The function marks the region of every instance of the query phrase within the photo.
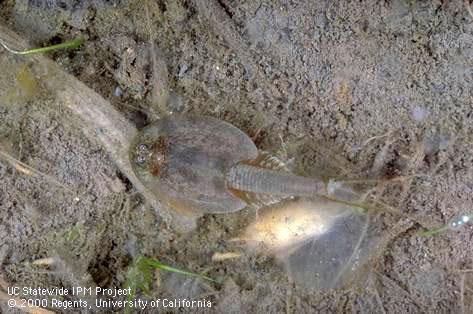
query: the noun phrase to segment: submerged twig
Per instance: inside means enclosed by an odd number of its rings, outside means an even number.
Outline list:
[[[408,292],[406,288],[401,286],[400,284],[393,279],[388,276],[376,271],[375,274],[379,276],[381,282],[385,282],[387,283],[393,288],[397,289],[404,297],[413,302],[413,304],[417,306],[422,312],[426,312],[425,310],[429,307],[421,300],[416,300],[412,294]]]
[[[146,22],[149,34],[149,38],[151,50],[152,72],[152,80],[151,99],[157,106],[160,112],[158,113],[165,115],[170,114],[166,107],[169,97],[169,75],[166,63],[164,61],[155,42],[156,38],[156,33],[152,28],[152,24],[150,14],[150,12],[157,12],[158,8],[151,8],[149,1],[146,1],[146,7],[145,12]]]
[[[250,45],[248,45],[239,33],[233,20],[228,15],[219,3],[215,0],[194,0],[193,2],[198,13],[201,16],[207,21],[214,33],[222,37],[226,43],[235,53],[240,60],[246,71],[249,75],[249,77],[255,77],[268,91],[267,95],[275,99],[280,96],[280,92],[261,71],[257,63],[257,59],[251,51]]]
[[[208,21],[214,32],[222,36],[225,41],[240,59],[247,71],[252,72],[256,70],[254,64],[255,62],[248,44],[246,44],[238,32],[235,25],[217,1],[213,0],[195,0],[194,3],[199,14]]]
[[[378,290],[376,286],[376,284],[374,284],[374,290],[371,292],[374,294],[376,301],[378,304],[382,314],[386,314],[386,311],[385,311],[383,302],[379,294]]]
[[[41,55],[34,54],[32,57],[35,62],[30,63],[31,72],[38,77],[46,89],[52,93],[56,98],[57,103],[63,105],[75,115],[72,116],[78,118],[81,128],[85,135],[92,141],[101,143],[121,171],[150,204],[168,223],[172,220],[175,227],[187,230],[195,221],[174,214],[170,211],[163,211],[159,198],[147,189],[136,176],[131,166],[128,153],[129,146],[137,131],[136,127],[119,112],[104,98],[71,75],[63,71],[57,64]],[[6,38],[20,48],[26,46],[25,41],[16,34],[0,24],[0,38]],[[19,62],[27,62],[20,60],[12,60],[12,58],[1,58],[0,67],[15,68]]]
[[[27,175],[35,175],[35,176],[44,178],[48,181],[49,181],[58,186],[72,193],[76,193],[74,191],[57,180],[53,177],[43,173],[24,163],[20,161],[6,153],[0,150],[0,159],[4,159],[5,160],[9,163],[17,170]]]

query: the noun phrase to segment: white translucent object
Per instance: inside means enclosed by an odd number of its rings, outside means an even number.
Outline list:
[[[449,228],[452,229],[456,229],[461,227],[471,221],[473,214],[465,214],[453,219],[452,219],[450,223],[449,224]]]
[[[298,284],[307,288],[321,290],[338,287],[352,279],[367,256],[364,251],[367,246],[363,244],[368,227],[368,217],[357,208],[336,202],[320,198],[300,198],[287,201],[261,209],[256,221],[247,228],[243,237],[247,241],[247,246],[251,251],[262,250],[274,255],[281,262],[285,265],[289,276]]]

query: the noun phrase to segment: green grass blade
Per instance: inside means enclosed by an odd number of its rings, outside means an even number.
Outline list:
[[[450,226],[446,225],[439,228],[431,229],[419,232],[418,234],[419,236],[428,237],[436,235],[444,232],[450,228],[448,227]]]
[[[150,259],[146,259],[148,264],[153,267],[159,269],[167,271],[181,274],[189,276],[197,277],[213,282],[217,282],[217,281],[211,278],[204,275],[199,274],[186,271],[164,264],[156,260]]]
[[[450,220],[450,222],[438,228],[428,230],[421,232],[417,233],[421,236],[431,236],[439,234],[444,232],[448,230],[456,230],[463,227],[464,226],[471,222],[473,218],[473,213],[468,213],[461,215],[458,217],[453,218],[455,219]]]
[[[20,51],[12,49],[5,43],[0,39],[0,45],[1,45],[8,51],[14,54],[21,55],[28,55],[40,53],[44,53],[56,50],[63,49],[73,49],[78,47],[83,44],[85,40],[82,38],[76,38],[76,39],[62,43],[45,47],[35,48]]]
[[[131,292],[126,299],[131,302],[136,296],[139,289],[146,295],[148,295],[150,291],[150,287],[153,279],[153,269],[158,269],[188,276],[201,278],[213,282],[217,282],[217,281],[209,277],[199,274],[186,271],[164,264],[154,259],[148,258],[140,255],[135,258],[127,271],[126,280],[124,284],[124,288],[130,288]],[[125,313],[130,313],[131,309],[130,307],[125,308]]]

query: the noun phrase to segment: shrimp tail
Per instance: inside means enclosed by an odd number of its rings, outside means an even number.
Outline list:
[[[327,188],[324,182],[314,179],[296,175],[286,172],[263,168],[246,164],[240,163],[233,166],[226,175],[226,182],[228,187],[232,189],[254,193],[258,193],[285,196],[314,196],[327,195]]]

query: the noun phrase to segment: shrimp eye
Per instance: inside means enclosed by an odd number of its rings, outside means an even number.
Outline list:
[[[145,151],[149,150],[148,149],[148,146],[145,144],[139,144],[138,146],[138,150],[142,152]]]
[[[136,163],[140,165],[143,165],[144,164],[146,160],[145,156],[140,155],[136,157]]]

